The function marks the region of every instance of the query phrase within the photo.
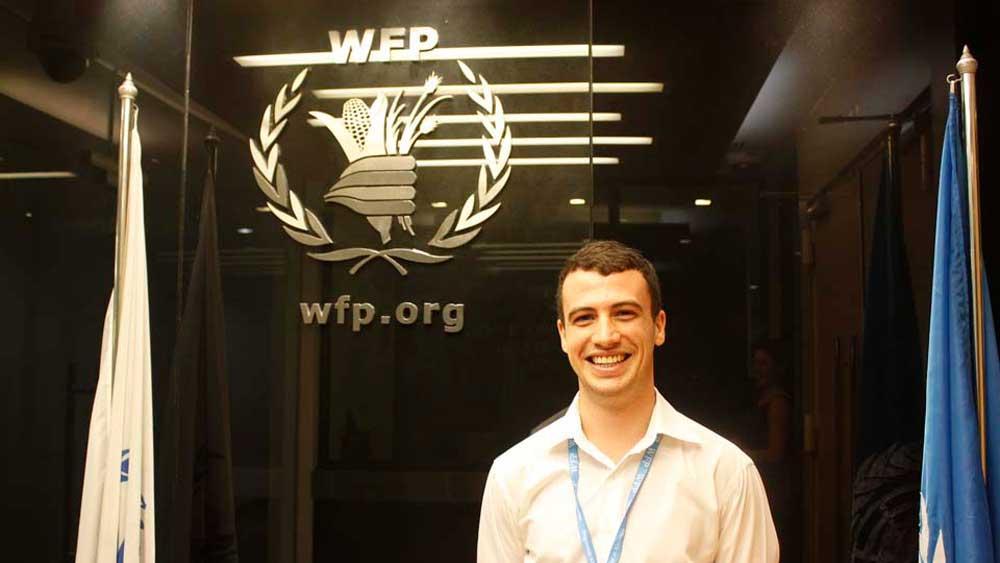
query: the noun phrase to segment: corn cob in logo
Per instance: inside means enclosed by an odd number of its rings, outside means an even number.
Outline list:
[[[399,103],[403,92],[398,93],[390,105],[385,94],[379,94],[369,108],[360,98],[349,99],[343,106],[342,117],[338,118],[323,112],[311,111],[311,115],[317,119],[334,135],[350,164],[324,196],[325,201],[342,205],[364,216],[380,236],[383,246],[391,240],[392,221],[394,216],[404,232],[414,235],[411,215],[415,209],[414,203],[416,175],[416,160],[410,154],[416,139],[436,129],[436,121],[427,115],[433,107],[452,96],[439,96],[428,101],[440,84],[441,78],[433,72],[425,82],[419,99],[407,116],[402,115],[407,105]]]

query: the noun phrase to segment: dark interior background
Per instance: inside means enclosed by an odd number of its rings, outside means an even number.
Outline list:
[[[831,342],[859,337],[864,278],[886,123],[818,125],[819,116],[902,113],[903,218],[921,338],[926,343],[937,177],[949,74],[966,42],[978,58],[985,255],[988,273],[998,277],[992,210],[1000,209],[992,184],[996,143],[996,7],[989,1],[935,2],[816,0],[669,2],[436,0],[429,2],[195,2],[190,57],[190,119],[184,146],[185,5],[160,1],[0,0],[0,172],[68,170],[75,179],[0,181],[0,295],[7,308],[0,330],[0,451],[4,451],[2,521],[10,534],[1,561],[72,561],[103,314],[112,281],[118,109],[115,90],[126,70],[137,79],[143,147],[155,398],[167,381],[181,293],[195,245],[206,157],[202,141],[213,126],[221,138],[217,197],[240,557],[243,561],[394,560],[473,560],[481,487],[492,459],[569,403],[577,383],[559,348],[554,322],[554,280],[562,260],[586,238],[613,238],[637,246],[654,262],[662,281],[669,338],[656,354],[657,386],[676,407],[744,447],[759,448],[759,417],[748,373],[752,343],[766,338],[783,342],[788,388],[794,398],[793,453],[783,470],[791,479],[767,484],[779,521],[784,561],[847,561],[853,438],[852,399],[827,402],[832,389],[853,390],[858,377],[833,356]],[[343,263],[317,263],[282,232],[253,182],[246,139],[257,134],[262,111],[298,68],[242,69],[231,57],[245,54],[324,50],[327,30],[415,25],[435,26],[442,46],[622,43],[624,58],[469,61],[492,82],[661,82],[663,93],[502,96],[506,112],[619,112],[621,122],[512,125],[514,136],[652,136],[649,146],[515,147],[514,156],[617,156],[619,165],[514,167],[501,207],[476,240],[445,265],[414,265],[406,278],[381,261],[350,275]],[[340,115],[341,103],[308,97],[280,141],[290,182],[338,240],[377,242],[366,222],[321,200],[347,162],[326,131],[305,124],[309,108]],[[436,325],[302,326],[299,301],[334,301],[340,294],[388,313],[399,301],[465,303],[465,328],[453,335]],[[463,80],[455,62],[315,66],[306,88],[420,84],[432,70],[453,85]],[[415,226],[419,243],[476,187],[474,167],[421,170]],[[418,158],[474,158],[473,149],[421,149]],[[455,126],[447,136],[479,137],[478,126]],[[442,113],[472,111],[458,96]],[[806,213],[821,198],[827,212]]]

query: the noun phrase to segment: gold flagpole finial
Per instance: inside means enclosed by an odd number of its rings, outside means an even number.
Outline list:
[[[964,47],[962,55],[956,65],[956,69],[962,74],[976,73],[978,66],[978,62],[972,55],[967,45]]]

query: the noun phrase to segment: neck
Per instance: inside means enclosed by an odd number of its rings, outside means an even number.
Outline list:
[[[616,463],[642,438],[648,428],[655,403],[655,391],[651,388],[637,396],[635,400],[622,404],[615,404],[607,401],[595,400],[582,391],[578,403],[583,433],[596,447]]]

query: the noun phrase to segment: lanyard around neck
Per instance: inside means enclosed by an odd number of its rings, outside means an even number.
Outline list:
[[[645,451],[626,501],[623,516],[608,557],[608,563],[617,563],[622,553],[624,537],[628,516],[635,499],[649,471],[652,462],[659,445],[661,436],[657,436],[654,442]],[[568,444],[569,467],[576,505],[576,512],[579,534],[588,563],[597,563],[597,556],[579,499],[579,477],[580,463],[578,446],[573,439],[569,439]]]

